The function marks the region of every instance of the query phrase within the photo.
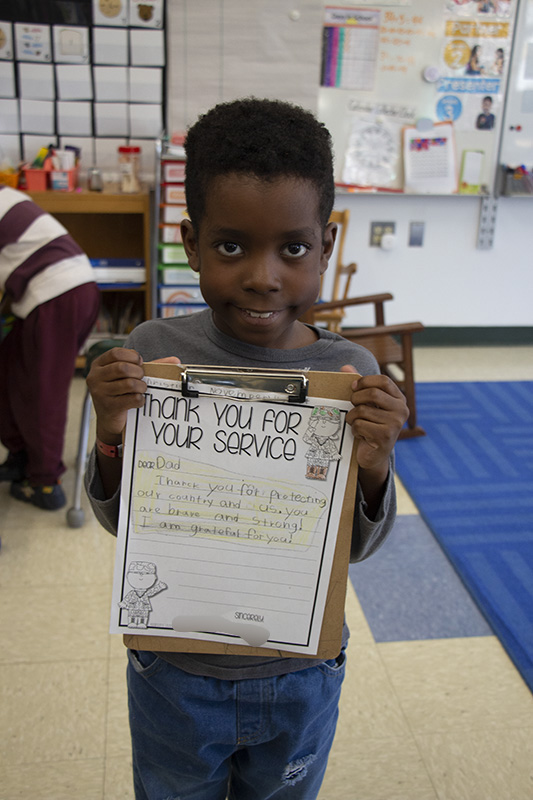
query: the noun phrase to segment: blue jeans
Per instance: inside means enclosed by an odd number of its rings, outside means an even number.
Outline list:
[[[226,800],[313,800],[317,797],[324,775],[338,717],[338,705],[345,668],[345,654],[314,667],[277,677],[236,681],[216,679],[188,674],[150,652],[128,650],[128,687],[134,782],[136,800]]]

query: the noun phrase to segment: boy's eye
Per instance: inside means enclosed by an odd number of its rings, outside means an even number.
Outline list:
[[[240,255],[242,252],[242,248],[237,244],[233,242],[223,242],[216,246],[217,251],[223,255],[229,256],[236,255]]]
[[[303,257],[308,251],[310,249],[309,246],[302,243],[291,243],[284,247],[281,254],[294,258]]]

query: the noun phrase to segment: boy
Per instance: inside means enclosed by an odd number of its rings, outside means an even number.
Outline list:
[[[317,298],[320,280],[334,246],[336,226],[328,222],[335,197],[330,133],[307,111],[282,102],[249,99],[216,106],[189,130],[186,142],[186,196],[190,219],[182,223],[182,235],[191,268],[199,273],[201,290],[210,309],[183,318],[151,320],[135,329],[125,348],[109,351],[95,361],[88,379],[97,415],[97,444],[89,463],[86,485],[99,521],[116,534],[121,463],[117,453],[128,409],[143,406],[143,359],[203,364],[354,371],[366,376],[353,383],[352,408],[346,419],[358,441],[359,477],[351,558],[364,559],[380,545],[391,528],[396,510],[390,453],[408,414],[403,396],[393,382],[380,374],[372,354],[338,335],[303,324],[298,320]],[[334,660],[229,656],[129,651],[128,682],[136,800],[179,798],[186,800],[248,800],[311,800],[318,795],[335,729],[348,633],[345,625],[341,654]]]
[[[101,298],[89,259],[60,223],[34,203],[28,195],[8,187],[0,187],[0,294],[4,292],[4,303],[10,304],[15,320],[12,329],[0,343],[0,439],[8,451],[8,457],[0,467],[0,481],[11,481],[10,494],[17,499],[45,510],[55,510],[65,505],[66,499],[59,480],[65,469],[62,457],[68,406],[68,395],[77,355],[95,323]]]
[[[495,122],[495,117],[492,111],[492,96],[485,96],[482,101],[482,112],[477,116],[476,123],[476,128],[480,130],[492,130]]]

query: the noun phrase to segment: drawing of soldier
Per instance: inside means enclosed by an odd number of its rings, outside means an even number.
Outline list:
[[[339,440],[341,424],[341,415],[338,409],[327,406],[318,406],[313,409],[308,427],[303,436],[303,441],[311,445],[306,453],[307,465],[306,478],[321,480],[326,480],[330,461],[340,460],[341,456],[339,452]]]
[[[152,607],[150,598],[167,588],[167,584],[158,580],[156,567],[155,563],[143,561],[131,561],[128,567],[127,582],[133,587],[118,605],[122,608],[127,610],[128,618],[128,627],[146,628]]]

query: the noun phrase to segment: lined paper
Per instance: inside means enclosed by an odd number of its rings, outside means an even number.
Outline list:
[[[317,651],[353,440],[345,419],[350,403],[312,397],[304,404],[273,402],[244,402],[218,396],[183,398],[180,382],[148,378],[149,386],[144,409],[129,412],[125,441],[120,513],[110,632],[183,637],[221,642],[262,645],[305,654]]]

